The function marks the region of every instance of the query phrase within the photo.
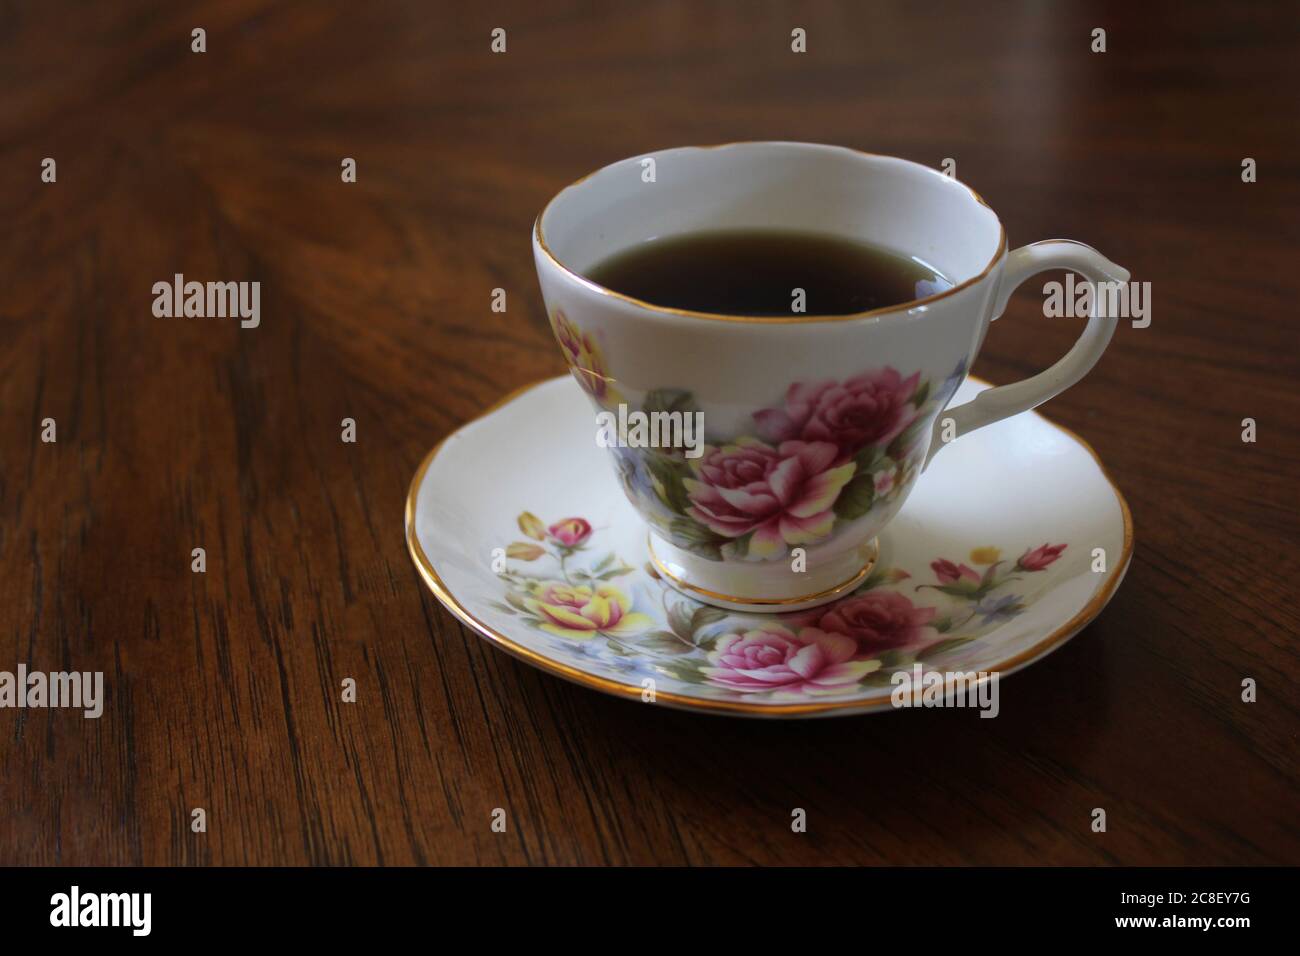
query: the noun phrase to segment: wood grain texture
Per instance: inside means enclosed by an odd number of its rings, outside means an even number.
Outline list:
[[[101,720],[62,711],[0,711],[0,864],[1300,863],[1296,807],[1300,362],[1296,251],[1300,244],[1299,14],[1293,4],[644,3],[154,3],[9,5],[0,50],[0,668],[104,670],[109,692]],[[1112,605],[1070,645],[1005,684],[1000,719],[931,711],[784,725],[695,716],[610,699],[534,671],[466,632],[423,588],[403,546],[402,509],[408,480],[429,446],[513,387],[564,371],[544,318],[528,245],[530,223],[551,193],[615,158],[674,145],[777,138],[838,143],[956,169],[1004,218],[1013,245],[1061,235],[1091,243],[1154,287],[1151,328],[1122,327],[1093,375],[1045,410],[1094,444],[1133,507],[1137,556]],[[1046,367],[1075,339],[1080,322],[1044,319],[1031,290],[993,328],[975,373],[1001,383]],[[189,278],[261,281],[262,326],[152,316],[152,284],[180,272]],[[508,28],[508,54],[488,52],[494,26]],[[1108,53],[1089,52],[1092,27],[1108,29]],[[340,681],[357,678],[359,703],[340,703]],[[793,26],[808,30],[808,54],[789,51]],[[208,810],[208,833],[189,832],[192,807]],[[208,53],[189,52],[193,26],[208,30]],[[357,158],[359,182],[340,183],[343,156]],[[1091,808],[1107,808],[1108,833],[1090,832]],[[39,182],[44,156],[58,159],[57,184]],[[492,288],[508,289],[508,313],[489,311]],[[791,808],[808,810],[808,833],[790,832]],[[1258,703],[1239,701],[1243,677],[1259,681]],[[190,550],[207,549],[207,574],[190,573]],[[1240,161],[1258,160],[1259,182],[1241,183]],[[357,420],[357,444],[340,442],[341,418]],[[508,833],[490,832],[494,807],[508,809]],[[57,444],[39,441],[44,417],[57,419]],[[1239,440],[1246,416],[1258,419],[1258,443]]]

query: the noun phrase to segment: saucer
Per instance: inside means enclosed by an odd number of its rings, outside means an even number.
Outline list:
[[[941,452],[879,538],[877,559],[866,579],[847,596],[810,610],[762,614],[729,611],[697,602],[669,586],[650,559],[645,526],[623,494],[609,452],[595,444],[588,401],[572,378],[562,377],[524,388],[452,434],[430,452],[414,475],[406,503],[406,536],[411,557],[433,593],[458,619],[501,648],[547,671],[610,694],[691,710],[778,717],[856,714],[891,709],[892,676],[920,664],[926,672],[1007,674],[1031,664],[1067,641],[1100,613],[1122,580],[1134,547],[1129,508],[1086,442],[1035,413],[1025,413],[976,431]],[[959,405],[990,386],[968,379],[952,400]]]

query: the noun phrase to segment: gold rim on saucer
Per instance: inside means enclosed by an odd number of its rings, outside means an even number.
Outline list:
[[[421,576],[434,595],[461,622],[508,653],[535,666],[577,684],[625,698],[642,701],[644,690],[639,684],[630,684],[595,675],[555,660],[518,643],[479,620],[452,595],[418,541],[415,525],[417,496],[425,475],[452,432],[432,448],[416,470],[408,490],[405,508],[405,527],[408,550]],[[1124,527],[1121,561],[1115,563],[1106,580],[1079,612],[1036,644],[984,670],[1001,673],[1036,660],[1069,639],[1097,616],[1116,590],[1133,555],[1134,537],[1130,508],[1094,448],[1078,434],[1036,412],[1030,412],[1083,447],[1093,459],[1119,503]],[[656,691],[655,700],[694,710],[769,716],[793,716],[844,711],[862,713],[891,708],[888,698],[869,702],[861,700],[822,701],[806,703],[761,705],[742,701],[708,699],[662,690]],[[460,427],[469,427],[550,379],[515,388],[484,411]],[[987,386],[992,384],[973,375],[967,379]]]

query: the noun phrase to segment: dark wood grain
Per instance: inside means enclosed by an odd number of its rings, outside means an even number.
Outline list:
[[[110,696],[99,721],[65,711],[0,711],[0,864],[557,863],[1300,863],[1296,807],[1300,362],[1296,252],[1300,245],[1300,17],[1294,4],[636,3],[148,3],[6,5],[0,57],[0,668],[104,670]],[[999,720],[933,710],[809,723],[755,723],[637,706],[562,683],[497,652],[460,626],[422,587],[403,546],[402,508],[408,480],[429,446],[513,387],[564,371],[545,322],[527,240],[532,219],[553,191],[604,162],[669,145],[780,138],[839,143],[938,165],[946,156],[1001,214],[1014,245],[1062,235],[1091,243],[1153,285],[1153,325],[1122,329],[1095,372],[1046,411],[1094,444],[1132,504],[1138,542],[1132,568],[1110,607],[1072,643],[1007,684]],[[1080,323],[1045,319],[1031,290],[994,327],[975,372],[1005,382],[1046,366],[1070,345]],[[152,285],[174,275],[262,282],[262,326],[152,316]],[[790,53],[791,27],[808,30],[809,53]],[[489,53],[494,26],[508,28],[508,53]],[[1092,27],[1108,29],[1108,53],[1089,52]],[[208,30],[208,53],[189,52],[193,26]],[[58,183],[39,182],[44,156],[58,159]],[[357,158],[359,182],[340,182],[342,157]],[[357,679],[359,703],[340,703],[342,678]],[[1091,808],[1107,808],[1108,833],[1090,832]],[[508,289],[508,313],[489,311],[493,287]],[[190,550],[207,549],[207,574],[190,573]],[[191,808],[207,809],[208,833],[190,832]],[[808,833],[791,833],[791,808],[808,810]],[[1240,441],[1242,418],[1258,419],[1258,443]],[[1258,680],[1259,702],[1241,703],[1242,678]],[[509,811],[507,834],[489,829],[494,807]],[[358,442],[340,442],[342,418],[357,420]],[[1258,183],[1240,181],[1245,156],[1258,160]],[[39,441],[44,417],[57,420],[57,444]]]

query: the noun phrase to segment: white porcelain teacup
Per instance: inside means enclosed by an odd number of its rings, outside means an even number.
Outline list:
[[[1061,239],[1007,251],[1005,232],[996,215],[971,188],[920,164],[831,146],[758,141],[709,148],[672,149],[616,162],[560,191],[538,217],[532,240],[541,286],[555,335],[575,377],[595,405],[592,434],[612,446],[618,478],[650,530],[651,558],[669,583],[699,600],[736,610],[783,611],[815,606],[849,592],[864,579],[875,556],[874,538],[899,510],[926,463],[945,441],[1036,406],[1078,381],[1098,361],[1118,321],[1094,310],[1074,347],[1050,369],[1023,381],[985,391],[966,405],[944,409],[978,353],[989,323],[1001,315],[1012,292],[1026,278],[1049,269],[1073,270],[1092,282],[1127,282],[1129,274],[1089,247]],[[595,284],[584,274],[611,255],[651,239],[729,229],[777,229],[843,237],[925,260],[953,283],[944,292],[855,315],[754,317],[697,313],[643,302]],[[639,447],[647,421],[690,424],[699,412],[705,447]],[[608,442],[610,421],[617,422],[618,441]]]

